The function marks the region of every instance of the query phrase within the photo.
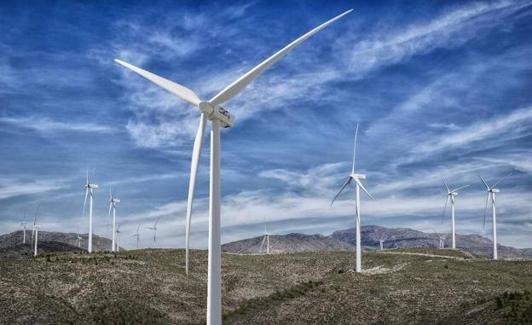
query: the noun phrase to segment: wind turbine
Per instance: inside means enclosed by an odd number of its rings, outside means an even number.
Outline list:
[[[451,223],[452,243],[452,249],[456,249],[455,223],[455,198],[458,194],[458,191],[465,188],[469,187],[471,185],[465,185],[451,190],[448,185],[445,179],[443,178],[442,177],[443,183],[447,191],[447,197],[442,217],[442,221],[443,223],[443,218],[445,215],[446,209],[449,202],[450,200],[451,204]]]
[[[154,232],[154,244],[156,241],[156,235],[157,229],[157,225],[159,221],[160,217],[158,217],[155,222],[153,226],[147,227],[146,228],[150,230],[153,230]]]
[[[113,196],[111,188],[110,187],[109,198],[109,211],[108,215],[110,216],[112,210],[112,252],[116,251],[115,250],[116,244],[116,208],[117,204],[121,201],[119,199]]]
[[[85,209],[88,196],[89,198],[89,221],[88,244],[88,253],[92,253],[92,232],[93,210],[93,190],[98,188],[98,185],[91,183],[90,184],[88,171],[87,169],[86,179],[86,183],[84,186],[85,190],[86,189],[85,193],[85,197],[83,205],[83,214],[85,214]]]
[[[141,225],[142,224],[139,224],[137,229],[136,233],[131,236],[132,237],[136,237],[136,246],[138,250],[139,247],[140,233],[139,233]]]
[[[259,249],[259,251],[262,251],[264,245],[266,242],[266,254],[270,254],[270,236],[265,226],[265,233]]]
[[[501,178],[490,187],[485,180],[479,175],[482,182],[485,186],[487,191],[487,197],[484,214],[484,219],[483,226],[485,230],[486,216],[489,202],[491,201],[492,207],[492,219],[493,241],[493,259],[496,260],[498,259],[497,248],[497,240],[496,217],[496,202],[495,198],[496,194],[500,192],[496,187],[501,181],[511,175],[511,173]]]
[[[366,190],[361,181],[367,177],[365,175],[356,173],[355,170],[356,154],[358,131],[358,123],[356,127],[354,145],[353,158],[352,169],[351,173],[331,202],[331,206],[338,197],[349,184],[353,181],[355,184],[355,211],[356,219],[355,217],[356,233],[356,272],[361,272],[361,233],[360,235],[361,228],[360,205],[360,188],[367,194],[369,198],[374,199],[368,191]]]
[[[34,223],[33,228],[35,234],[34,241],[34,257],[36,257],[38,252],[38,231],[40,226],[35,224]]]
[[[446,237],[445,234],[438,234],[439,238],[439,249],[444,249],[445,247],[445,241]]]
[[[32,229],[32,233],[31,240],[32,241],[34,240],[35,232],[35,227],[38,214],[39,210],[41,204],[39,203],[36,208]]]
[[[380,238],[379,241],[380,247],[380,251],[383,251],[384,249],[383,244],[384,242],[384,238]]]
[[[82,237],[78,232],[77,234],[77,238],[76,236],[77,240],[77,245],[80,249],[81,245]]]
[[[234,121],[232,115],[225,109],[221,105],[235,96],[270,66],[284,57],[287,53],[324,28],[352,11],[351,9],[318,26],[309,32],[303,35],[274,54],[232,83],[208,101],[203,101],[191,90],[181,85],[134,66],[121,60],[115,59],[116,62],[169,91],[200,110],[199,126],[196,135],[193,148],[187,207],[186,236],[186,271],[188,275],[188,255],[191,214],[195,189],[196,179],[204,132],[207,119],[211,120],[211,149],[209,216],[209,240],[208,275],[207,324],[221,324],[221,255],[220,232],[220,126],[227,128],[232,127]]]
[[[23,227],[23,244],[27,243],[26,242],[26,227],[27,223],[25,222],[21,222],[21,226]]]

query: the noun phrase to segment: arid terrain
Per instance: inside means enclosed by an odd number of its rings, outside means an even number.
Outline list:
[[[425,248],[366,253],[363,258],[364,274],[353,273],[353,252],[315,252],[263,255],[242,255],[227,253],[223,254],[223,302],[224,322],[230,324],[322,324],[417,323],[500,324],[532,320],[532,261],[519,260],[493,261],[456,251]],[[150,250],[124,251],[118,254],[100,253],[89,255],[83,252],[48,253],[36,258],[23,255],[15,258],[3,258],[0,264],[0,296],[1,324],[123,323],[170,324],[200,324],[205,322],[207,255],[205,251],[193,251],[191,275],[186,277],[183,266],[184,250]]]

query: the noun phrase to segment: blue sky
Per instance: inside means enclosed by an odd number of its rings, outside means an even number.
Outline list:
[[[482,234],[485,192],[476,174],[480,173],[492,182],[513,171],[512,176],[501,183],[498,198],[498,229],[501,244],[532,248],[532,19],[532,1],[450,2],[359,2],[301,1],[279,4],[263,1],[234,3],[194,1],[110,4],[86,2],[3,2],[0,7],[0,228],[2,233],[17,230],[22,219],[31,220],[37,205],[41,205],[39,221],[44,230],[87,232],[87,221],[82,215],[84,172],[89,167],[92,180],[101,186],[95,197],[95,233],[109,236],[108,189],[110,185],[121,199],[118,214],[123,235],[120,244],[132,248],[137,224],[147,227],[161,216],[158,247],[183,247],[186,199],[193,137],[198,121],[198,111],[112,61],[117,57],[189,87],[207,99],[280,48],[317,25],[352,7],[356,10],[301,45],[224,106],[236,116],[236,127],[222,132],[223,242],[262,234],[266,222],[271,233],[326,233],[353,226],[353,194],[345,194],[331,209],[328,204],[350,170],[354,123],[360,122],[358,166],[367,176],[366,186],[377,200],[363,199],[363,224],[411,227],[426,231],[449,231],[449,220],[440,223],[445,198],[441,183],[442,175],[454,185],[473,184],[457,198],[457,232]],[[203,249],[207,245],[208,140],[202,157],[192,229],[192,246]],[[143,248],[154,245],[146,228],[140,233]]]

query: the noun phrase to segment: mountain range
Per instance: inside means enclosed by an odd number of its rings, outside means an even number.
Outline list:
[[[383,245],[385,249],[415,248],[438,248],[440,235],[445,235],[445,248],[451,247],[451,234],[429,233],[407,228],[389,228],[371,225],[361,227],[361,242],[364,250],[377,250],[380,245],[379,240],[383,238]],[[275,253],[285,253],[309,251],[355,250],[355,228],[335,231],[330,236],[318,235],[308,235],[291,233],[286,235],[270,235],[270,252]],[[457,248],[476,255],[490,256],[492,252],[492,241],[482,236],[474,234],[465,235],[457,234],[456,238]],[[247,254],[257,254],[265,252],[265,245],[261,246],[264,235],[232,242],[222,245],[222,250],[227,252]],[[532,248],[520,249],[508,246],[498,245],[498,252],[501,257],[532,257]]]

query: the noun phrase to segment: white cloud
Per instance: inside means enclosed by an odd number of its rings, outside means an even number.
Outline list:
[[[463,128],[460,131],[444,134],[435,139],[432,139],[425,143],[421,143],[412,150],[413,153],[421,153],[426,154],[454,148],[459,148],[473,143],[479,141],[488,139],[494,137],[498,137],[497,141],[499,142],[512,140],[529,134],[530,130],[529,126],[532,119],[532,106],[514,111],[502,117],[496,117],[490,120],[478,122]]]
[[[117,130],[108,126],[89,123],[65,122],[55,121],[46,117],[31,116],[29,117],[0,117],[0,123],[4,123],[13,125],[19,127],[31,129],[42,133],[65,132],[74,132],[97,133],[111,133]]]
[[[57,181],[49,180],[20,181],[20,180],[5,178],[0,181],[0,200],[25,195],[29,195],[42,193],[60,189],[63,187],[62,183]]]

